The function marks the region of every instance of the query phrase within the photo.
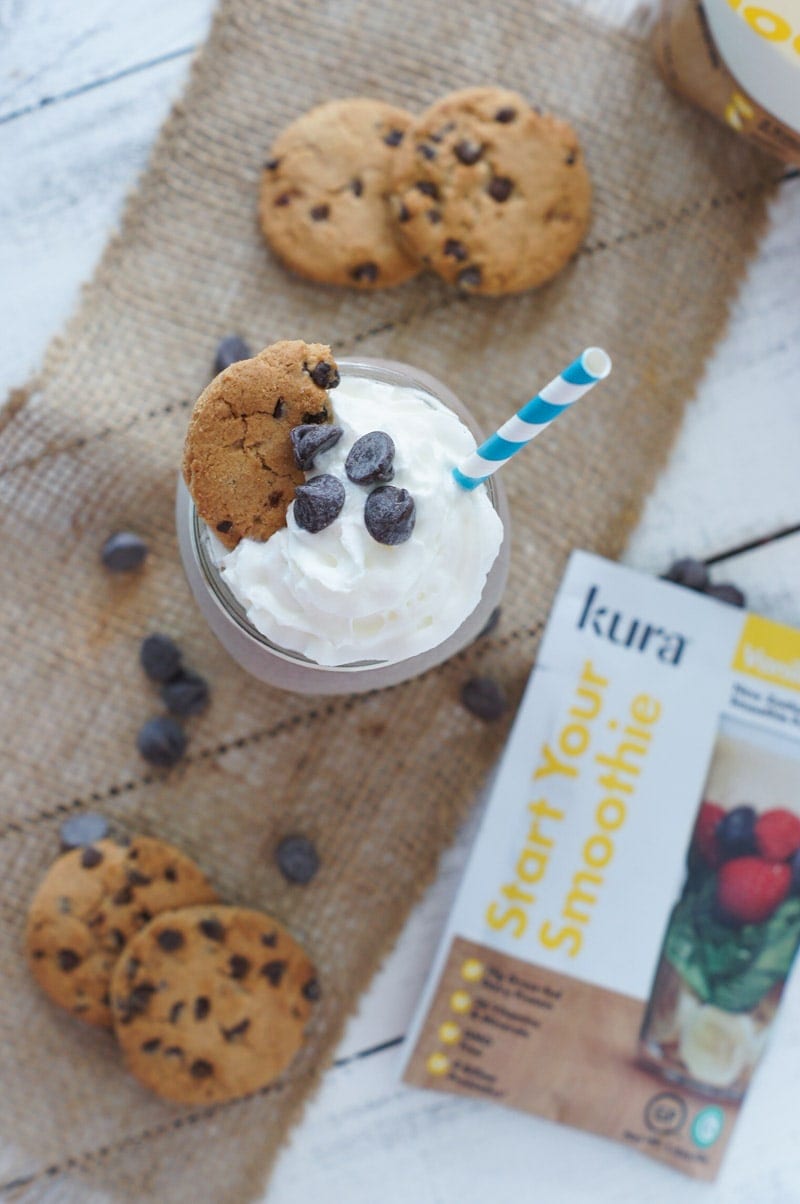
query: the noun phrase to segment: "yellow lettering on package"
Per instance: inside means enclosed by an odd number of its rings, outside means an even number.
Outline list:
[[[768,682],[800,691],[800,631],[755,615],[749,615],[745,621],[731,667],[736,671]]]

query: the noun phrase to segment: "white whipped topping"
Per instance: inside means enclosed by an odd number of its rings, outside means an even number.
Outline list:
[[[303,655],[320,665],[335,666],[360,661],[396,662],[435,647],[455,631],[478,604],[485,581],[502,543],[502,524],[484,487],[468,492],[455,483],[451,470],[475,449],[475,438],[451,410],[419,390],[347,375],[331,395],[335,422],[344,432],[335,447],[318,455],[307,479],[326,472],[335,476],[345,485],[345,503],[338,517],[324,530],[313,534],[298,527],[290,505],[286,525],[262,543],[246,538],[217,561],[223,578],[257,630],[278,646]],[[343,462],[358,436],[374,430],[386,431],[395,443],[393,486],[408,490],[417,505],[413,535],[405,542],[390,547],[374,540],[364,525],[364,504],[373,486],[360,486],[347,479]]]

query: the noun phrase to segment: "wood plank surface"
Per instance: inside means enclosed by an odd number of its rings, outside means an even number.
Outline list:
[[[794,1154],[799,1136],[793,1085],[800,1077],[800,979],[788,990],[772,1045],[748,1098],[719,1183],[713,1188],[690,1182],[623,1149],[596,1138],[509,1111],[397,1086],[398,1040],[407,1027],[478,823],[480,806],[444,859],[439,877],[413,915],[350,1025],[333,1069],[282,1158],[267,1197],[269,1204],[299,1204],[310,1199],[355,1204],[469,1204],[487,1199],[652,1204],[677,1198],[727,1204],[800,1202]],[[0,392],[26,379],[74,304],[147,156],[157,128],[182,87],[192,48],[203,39],[211,8],[209,0],[144,0],[133,7],[98,0],[62,5],[53,0],[0,0],[0,158],[5,168],[0,210],[0,314]],[[679,553],[713,557],[800,523],[795,461],[800,429],[800,314],[796,284],[800,267],[800,178],[786,180],[773,207],[771,228],[733,310],[730,330],[709,365],[667,468],[644,510],[624,559],[649,571],[661,571]],[[786,622],[800,623],[800,533],[722,560],[714,569],[715,580],[734,580],[746,590],[754,608]],[[632,10],[631,0],[578,0],[584,6],[621,22]],[[58,1200],[59,1179],[24,1193],[25,1199]]]

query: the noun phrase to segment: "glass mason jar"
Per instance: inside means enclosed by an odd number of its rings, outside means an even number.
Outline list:
[[[197,511],[181,476],[176,495],[176,526],[181,557],[190,588],[212,632],[230,654],[250,675],[277,687],[301,693],[326,694],[354,693],[390,686],[419,675],[468,646],[484,628],[502,596],[508,574],[510,548],[508,504],[502,484],[494,477],[478,488],[486,489],[503,525],[503,540],[486,580],[478,604],[454,632],[432,649],[397,660],[366,660],[331,666],[318,664],[303,655],[273,643],[251,623],[243,607],[231,592],[218,568],[211,535]],[[398,362],[373,359],[343,359],[337,361],[343,382],[349,377],[358,377],[415,390],[431,399],[430,404],[452,410],[480,443],[485,436],[466,407],[448,388],[427,373]]]

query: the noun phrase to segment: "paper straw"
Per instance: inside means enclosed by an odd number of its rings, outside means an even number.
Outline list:
[[[460,466],[453,468],[453,476],[460,486],[468,490],[475,489],[522,448],[544,430],[557,417],[581,398],[599,381],[607,377],[611,369],[611,359],[602,348],[593,347],[585,349],[581,355],[483,443]]]

